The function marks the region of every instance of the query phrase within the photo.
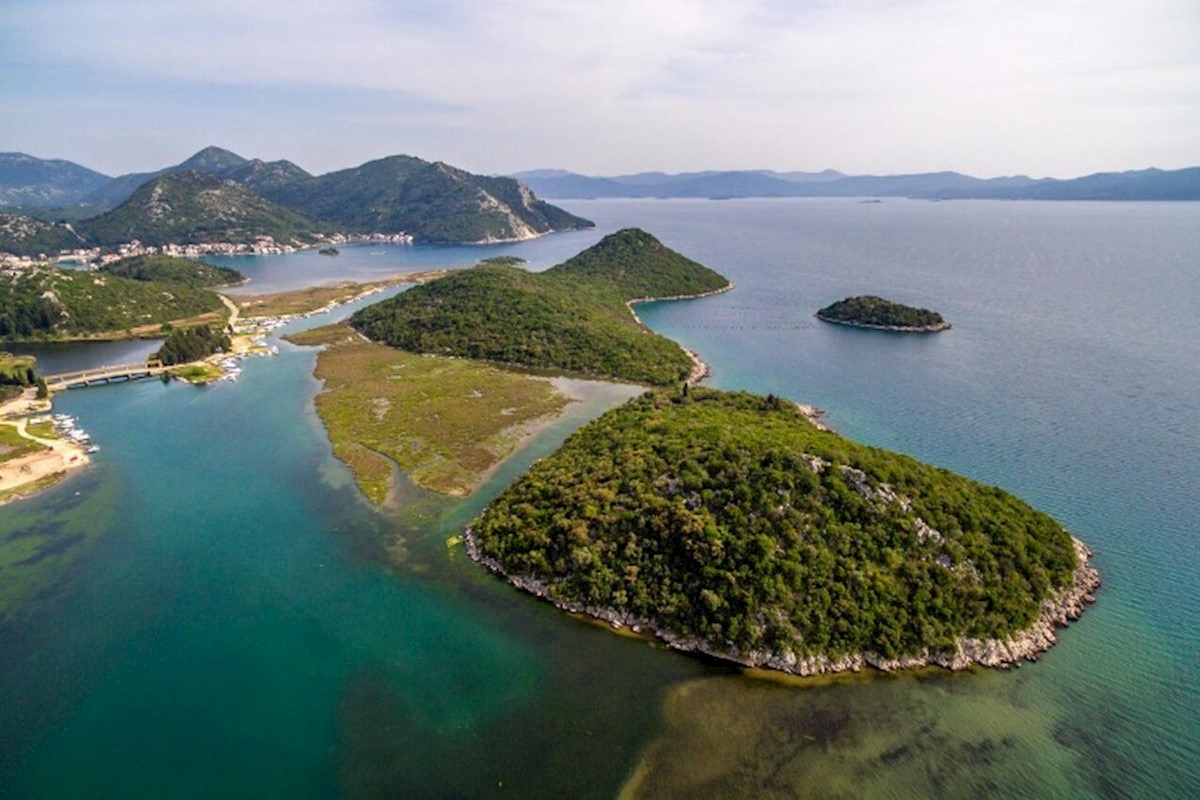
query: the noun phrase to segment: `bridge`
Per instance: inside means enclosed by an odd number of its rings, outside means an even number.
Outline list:
[[[152,359],[142,362],[102,366],[82,370],[44,375],[44,379],[49,390],[54,391],[80,388],[116,382],[128,381],[160,375],[169,368],[160,360]]]

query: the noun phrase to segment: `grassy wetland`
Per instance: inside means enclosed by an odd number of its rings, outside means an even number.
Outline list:
[[[396,485],[395,469],[403,470],[418,487],[453,496],[465,496],[538,425],[556,416],[572,401],[548,379],[466,360],[415,355],[365,340],[350,328],[335,324],[288,337],[295,344],[324,346],[314,373],[326,386],[316,399],[316,408],[328,432],[336,456],[350,467],[362,492],[375,504],[385,504]]]

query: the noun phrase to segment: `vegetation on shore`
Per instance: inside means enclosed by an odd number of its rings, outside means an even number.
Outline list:
[[[196,288],[208,288],[238,284],[246,281],[246,276],[235,269],[211,265],[194,259],[165,255],[141,255],[121,259],[100,267],[102,273],[133,280],[165,282]]]
[[[818,311],[815,316],[824,321],[855,326],[881,328],[906,331],[940,331],[949,327],[940,314],[926,309],[912,307],[868,295],[851,297],[834,303]]]
[[[643,231],[631,229],[612,234],[587,251],[543,273],[532,273],[508,265],[488,263],[452,274],[356,312],[350,324],[370,338],[412,352],[448,355],[660,385],[682,382],[691,372],[694,364],[679,345],[640,326],[626,305],[636,299],[702,294],[727,288],[728,279],[674,252]]]
[[[37,266],[0,278],[0,340],[35,340],[130,335],[139,331],[153,332],[165,324],[196,318],[219,319],[224,309],[221,299],[213,292],[176,283],[136,280],[100,273]]]
[[[199,361],[218,352],[230,352],[232,345],[229,334],[206,325],[181,328],[174,328],[151,358],[156,358],[169,366]]]
[[[334,325],[289,335],[288,340],[301,345],[323,345],[314,374],[324,382],[324,389],[316,398],[316,407],[332,443],[335,455],[351,468],[360,487],[371,503],[384,503],[392,486],[394,466],[406,472],[416,485],[440,493],[459,496],[469,494],[485,474],[516,448],[529,426],[558,414],[570,402],[549,380],[464,360],[414,355],[368,341],[346,326]]]
[[[870,652],[889,658],[951,648],[959,637],[1002,638],[1034,623],[1042,600],[1071,581],[1078,561],[1072,539],[1054,520],[1004,492],[898,454],[860,445],[812,426],[794,405],[776,398],[696,389],[647,393],[586,426],[501,495],[471,527],[478,552],[508,574],[540,586],[551,599],[566,604],[609,609],[680,637],[694,637],[715,652],[772,652],[801,658]]]

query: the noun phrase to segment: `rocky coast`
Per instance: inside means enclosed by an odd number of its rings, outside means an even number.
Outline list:
[[[928,650],[895,659],[888,659],[870,652],[835,655],[798,656],[792,653],[722,649],[695,636],[687,636],[663,627],[654,619],[634,616],[613,608],[562,601],[551,596],[548,583],[532,577],[508,574],[496,560],[483,555],[473,530],[468,527],[462,538],[469,558],[518,588],[549,602],[561,610],[607,622],[614,628],[627,628],[637,634],[660,640],[675,650],[704,655],[750,668],[768,669],[802,677],[861,671],[868,667],[884,672],[936,666],[957,672],[977,665],[998,668],[1014,667],[1025,661],[1034,661],[1057,642],[1057,631],[1080,617],[1087,606],[1095,602],[1095,593],[1100,585],[1099,573],[1090,562],[1092,551],[1077,538],[1072,537],[1078,561],[1071,582],[1042,602],[1039,615],[1033,624],[1004,639],[959,639],[951,650],[933,652]]]
[[[637,298],[627,301],[626,304],[637,323],[642,327],[646,327],[636,311],[635,305],[639,303],[676,300],[698,299],[721,294],[730,291],[735,287],[731,281],[726,286],[713,291],[687,295],[678,295],[663,297],[649,297]],[[696,386],[705,380],[710,372],[709,365],[694,351],[680,344],[681,348],[693,363],[693,369],[684,382],[687,386]]]
[[[819,320],[829,323],[857,328],[905,333],[932,333],[944,331],[951,328],[951,324],[945,321],[925,326],[912,326],[884,325],[836,319],[819,313],[815,315]]]

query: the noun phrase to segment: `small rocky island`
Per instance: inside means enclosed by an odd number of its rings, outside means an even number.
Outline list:
[[[850,297],[832,304],[816,312],[816,317],[825,322],[863,328],[903,332],[931,333],[947,330],[952,326],[937,313],[926,309],[912,307],[886,300],[876,296],[867,295]]]
[[[587,425],[497,498],[463,536],[469,556],[514,585],[564,608],[657,637],[674,648],[803,676],[873,667],[884,671],[931,665],[960,670],[975,664],[1003,666],[1034,658],[1055,643],[1055,629],[1080,615],[1099,583],[1088,549],[1049,517],[1006,493],[899,454],[860,445],[812,425],[796,405],[776,397],[687,387],[649,392]]]

